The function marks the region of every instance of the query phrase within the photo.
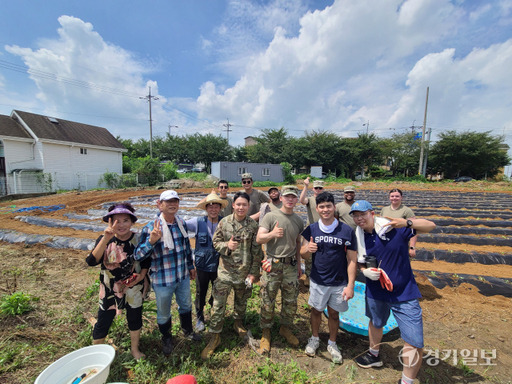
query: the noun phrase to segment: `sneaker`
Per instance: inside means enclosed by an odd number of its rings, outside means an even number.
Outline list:
[[[372,355],[371,353],[367,351],[366,353],[356,358],[355,360],[358,366],[363,367],[361,368],[379,367],[383,366],[383,363],[380,357]]]
[[[308,343],[305,349],[305,351],[306,355],[314,357],[319,346],[319,340],[318,338],[316,339],[312,337],[308,340]]]
[[[205,330],[205,325],[203,321],[199,320],[197,320],[195,328],[196,333],[197,332],[201,332]]]
[[[329,344],[328,343],[327,350],[330,353],[332,362],[337,364],[341,364],[342,362],[342,357],[341,353],[338,348],[336,344],[333,345]]]

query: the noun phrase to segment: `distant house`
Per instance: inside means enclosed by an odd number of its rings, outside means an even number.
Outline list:
[[[243,173],[252,173],[254,181],[262,181],[283,182],[284,178],[281,165],[279,164],[251,163],[241,162],[211,162],[211,175],[219,179],[223,179],[229,182],[239,182]]]
[[[252,136],[248,136],[244,138],[246,148],[248,146],[252,146],[257,144],[257,143],[256,139]]]
[[[107,172],[122,174],[122,153],[127,151],[121,143],[105,128],[14,110],[10,116],[0,115],[0,195],[33,193],[75,189],[84,190],[98,187],[101,176]]]

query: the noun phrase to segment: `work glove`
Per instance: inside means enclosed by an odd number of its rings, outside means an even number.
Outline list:
[[[380,269],[380,278],[379,278],[382,288],[387,290],[391,292],[393,291],[393,284],[391,280],[389,278],[387,274],[384,270]]]
[[[367,268],[362,271],[364,276],[369,279],[375,281],[379,280],[381,273],[382,270],[377,268]]]
[[[266,260],[262,260],[262,268],[265,272],[269,273],[271,270],[271,260],[265,259]]]

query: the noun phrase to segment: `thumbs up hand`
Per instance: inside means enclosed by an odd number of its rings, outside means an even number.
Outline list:
[[[272,231],[273,238],[282,238],[284,235],[284,229],[279,227],[279,223],[277,221],[276,224]]]
[[[236,241],[233,234],[228,242],[227,246],[229,250],[234,251],[236,250],[239,244],[239,241]]]
[[[318,244],[315,243],[313,237],[311,237],[309,242],[308,245],[308,251],[309,253],[313,253],[317,252],[318,248]]]

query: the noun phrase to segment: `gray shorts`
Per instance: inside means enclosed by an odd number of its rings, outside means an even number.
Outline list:
[[[343,312],[347,311],[348,307],[348,301],[343,300],[342,293],[346,285],[336,286],[325,286],[317,284],[314,281],[310,280],[310,286],[309,290],[310,294],[308,304],[319,312],[323,312],[327,306],[338,312]]]

